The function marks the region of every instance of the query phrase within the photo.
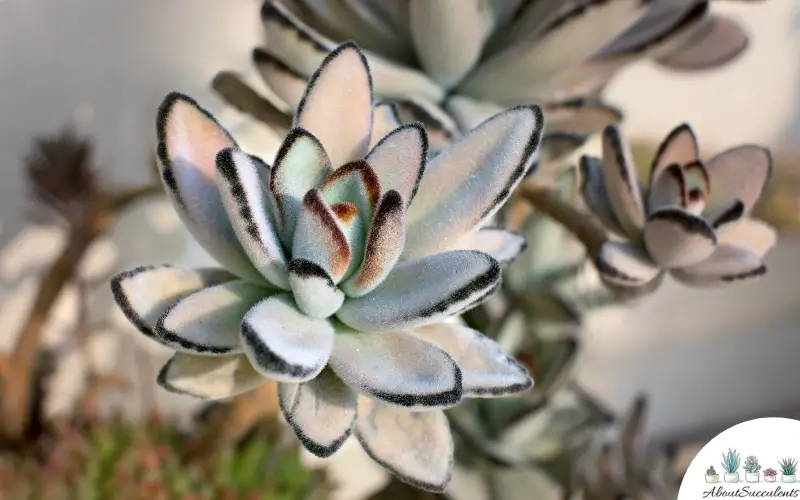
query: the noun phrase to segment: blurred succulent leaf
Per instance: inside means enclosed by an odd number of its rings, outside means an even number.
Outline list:
[[[515,296],[516,301],[515,305],[533,320],[540,322],[553,322],[561,324],[580,325],[582,317],[581,312],[573,303],[556,293],[552,293],[542,290],[526,290],[519,293]]]
[[[539,398],[547,399],[564,386],[571,377],[578,350],[578,342],[574,339],[567,338],[558,340],[536,340],[530,356],[526,361],[524,353],[521,361],[530,363],[529,369],[533,375],[536,385],[533,393]]]
[[[591,408],[585,405],[582,397],[568,387],[552,395],[547,405],[532,407],[530,413],[520,415],[516,422],[508,427],[506,431],[500,438],[501,445],[509,455],[527,463],[546,462],[579,446],[590,438],[595,427],[603,421]]]
[[[568,386],[569,390],[580,400],[580,404],[587,408],[595,417],[598,422],[605,423],[612,423],[617,417],[609,408],[604,405],[579,383],[576,381],[571,381]]]
[[[553,276],[548,285],[557,293],[571,302],[572,306],[582,313],[588,312],[588,310],[621,303],[627,297],[633,297],[630,292],[625,291],[618,293],[601,280],[595,268],[587,259],[578,264],[564,270],[560,273]]]
[[[516,313],[508,316],[498,335],[498,344],[507,351],[515,353],[517,360],[525,366],[534,378],[534,388],[523,396],[527,401],[545,399],[562,387],[570,378],[579,346],[576,336],[580,319],[577,315],[570,321],[563,320],[563,316],[550,316],[551,321],[529,321],[524,314]],[[488,399],[485,404],[492,406],[498,401]]]
[[[645,445],[645,423],[647,412],[647,399],[641,395],[636,397],[628,410],[614,421],[599,428],[586,448],[575,455],[577,485],[582,491],[585,499],[602,500],[624,497],[635,498],[675,498],[677,479],[673,470],[672,461],[663,449],[649,448]]]
[[[523,397],[510,397],[494,400],[495,399],[476,400],[475,403],[481,427],[480,432],[490,438],[494,439],[503,432],[509,420],[529,406],[529,402]]]
[[[456,463],[453,469],[451,482],[446,492],[447,497],[452,500],[491,500],[488,482],[484,471],[478,466],[467,466],[462,464]]]
[[[475,466],[470,467],[455,465],[451,484],[446,493],[451,500],[490,500],[494,499],[511,500],[527,500],[534,498],[545,500],[556,500],[562,497],[561,488],[541,470],[535,467],[513,468],[483,468]]]
[[[575,265],[584,259],[585,252],[582,246],[565,227],[547,216],[536,211],[530,211],[523,217],[518,229],[528,239],[528,249],[509,266],[506,275],[506,281],[511,290],[522,290],[534,288],[541,283],[543,278],[555,272]],[[574,167],[570,167],[559,175],[553,187],[563,201],[573,201],[577,193],[577,180]]]
[[[665,277],[665,273],[662,273],[648,283],[638,287],[623,287],[610,283],[606,283],[607,290],[611,292],[613,298],[608,300],[613,302],[630,304],[636,301],[648,296],[659,288]]]
[[[505,500],[528,500],[534,497],[538,500],[560,500],[563,496],[562,489],[543,471],[535,467],[529,467],[522,469],[497,469],[493,472],[495,487],[499,497]]]
[[[489,407],[484,401],[475,400],[449,409],[446,413],[456,442],[455,453],[456,461],[467,466],[483,463],[490,463],[494,466],[506,467],[519,465],[518,456],[503,448],[501,442],[491,435],[492,431],[487,424],[486,415],[481,412]],[[522,398],[508,398],[518,400]],[[496,409],[491,405],[492,410]]]

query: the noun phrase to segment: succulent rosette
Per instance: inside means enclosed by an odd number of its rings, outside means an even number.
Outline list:
[[[547,116],[548,128],[542,143],[541,162],[564,157],[584,143],[588,136],[621,119],[622,113],[599,96],[611,77],[631,63],[648,59],[673,70],[690,71],[718,67],[744,52],[749,38],[737,22],[713,12],[709,0],[501,0],[488,2],[484,0],[265,0],[260,13],[266,32],[265,46],[254,51],[253,60],[270,89],[292,113],[300,102],[307,81],[326,54],[342,41],[353,40],[363,48],[372,68],[377,96],[394,103],[394,111],[402,122],[425,122],[433,152],[447,146],[452,140],[506,107],[539,102]]]
[[[772,162],[769,150],[755,145],[743,145],[731,148],[703,163],[695,135],[688,125],[683,124],[674,129],[662,142],[651,164],[649,179],[646,184],[640,181],[628,144],[616,126],[609,126],[603,131],[602,158],[583,156],[580,161],[583,195],[588,206],[614,237],[601,245],[595,257],[596,267],[607,282],[624,287],[638,287],[653,282],[668,272],[677,280],[691,286],[709,286],[758,277],[767,272],[763,257],[776,241],[775,229],[749,216],[770,177]]]
[[[160,372],[158,383],[167,390],[211,399],[226,398],[251,390],[268,379],[279,381],[280,408],[306,449],[322,458],[335,453],[353,431],[368,454],[402,479],[425,489],[441,491],[449,481],[453,457],[452,439],[444,410],[466,397],[496,397],[527,390],[533,383],[527,371],[484,334],[445,320],[485,301],[500,286],[502,265],[524,249],[524,239],[514,233],[481,226],[494,215],[533,164],[544,125],[539,107],[522,105],[493,116],[434,158],[428,159],[426,130],[419,124],[400,125],[374,106],[373,82],[367,60],[355,44],[346,43],[329,54],[311,78],[289,131],[271,166],[239,149],[234,139],[192,99],[173,92],[158,109],[158,154],[165,188],[187,228],[221,268],[188,269],[163,265],[140,267],[117,275],[112,282],[114,297],[128,318],[147,336],[177,351]]]

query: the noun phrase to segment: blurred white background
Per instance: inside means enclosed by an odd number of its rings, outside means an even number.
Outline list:
[[[249,73],[250,50],[260,40],[257,0],[139,0],[131,2],[100,0],[0,0],[0,150],[3,154],[0,191],[0,285],[0,344],[9,345],[23,315],[33,284],[35,268],[47,260],[31,250],[58,247],[54,234],[19,233],[25,222],[25,190],[21,166],[33,135],[54,132],[71,122],[97,140],[97,159],[107,180],[124,186],[147,182],[156,106],[170,89],[188,93],[216,112],[223,107],[208,89],[208,82],[219,69],[233,69]],[[624,407],[634,392],[645,391],[653,394],[653,431],[660,436],[676,436],[719,421],[771,414],[800,405],[800,393],[793,384],[800,376],[800,314],[797,309],[800,267],[796,265],[800,240],[786,239],[770,258],[771,273],[762,281],[721,291],[699,292],[670,284],[635,309],[609,311],[590,318],[579,376],[614,407]],[[743,142],[757,142],[776,147],[794,147],[800,137],[800,58],[800,15],[797,0],[771,0],[758,5],[715,2],[715,6],[743,20],[753,37],[749,53],[724,70],[706,75],[670,75],[645,65],[624,71],[610,89],[609,98],[627,111],[625,128],[629,135],[657,140],[679,122],[690,121],[709,151]],[[156,203],[129,213],[106,246],[106,262],[96,253],[86,265],[126,268],[147,262],[202,263],[208,258],[185,236],[169,210]],[[241,142],[270,161],[275,140],[267,130],[257,128]],[[132,355],[112,338],[100,347],[104,353],[121,352],[115,365],[133,368]],[[222,121],[235,129],[243,122],[240,115],[228,109],[221,114]],[[107,289],[101,286],[96,298],[98,310],[111,310]],[[72,306],[66,296],[62,314],[68,324]],[[160,401],[176,404],[174,396],[158,395]],[[123,343],[142,343],[132,334]],[[167,354],[152,349],[160,359]],[[78,371],[80,361],[71,362]]]

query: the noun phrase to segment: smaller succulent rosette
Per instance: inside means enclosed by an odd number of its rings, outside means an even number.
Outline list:
[[[623,415],[619,415],[612,421],[596,427],[590,437],[590,441],[573,453],[573,488],[581,492],[582,498],[589,500],[604,500],[618,498],[646,498],[661,499],[676,498],[680,480],[675,470],[674,460],[665,448],[648,441],[647,424],[649,409],[648,399],[642,395],[638,395]]]
[[[454,406],[464,397],[498,397],[526,390],[533,385],[527,371],[484,334],[445,320],[483,302],[500,287],[502,262],[512,260],[525,246],[519,235],[499,229],[482,229],[533,165],[544,125],[540,108],[522,105],[494,116],[429,161],[425,128],[418,124],[400,125],[374,104],[371,73],[365,57],[354,43],[343,44],[328,55],[311,78],[290,130],[271,166],[241,150],[229,133],[192,99],[173,92],[158,110],[158,153],[164,185],[177,212],[195,238],[219,264],[220,268],[190,269],[167,266],[142,266],[112,279],[114,297],[130,321],[144,334],[177,352],[161,371],[158,382],[166,390],[219,400],[250,391],[268,379],[277,381],[281,411],[306,449],[320,457],[332,456],[353,432],[369,455],[403,480],[425,489],[442,491],[450,480],[454,445],[443,409]]]
[[[641,287],[653,283],[668,272],[677,280],[691,286],[709,286],[758,277],[766,273],[763,257],[776,241],[776,231],[763,222],[749,217],[770,176],[772,161],[769,150],[755,145],[743,145],[731,148],[704,162],[700,158],[697,140],[690,126],[683,124],[674,129],[661,144],[651,164],[648,183],[641,183],[628,144],[616,126],[609,126],[603,131],[602,158],[585,156],[580,159],[583,196],[588,206],[609,232],[611,237],[598,248],[595,263],[606,283],[621,287]]]

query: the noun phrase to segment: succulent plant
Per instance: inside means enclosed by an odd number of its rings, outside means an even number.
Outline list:
[[[784,458],[779,461],[779,466],[781,467],[783,475],[794,475],[796,472],[798,463],[797,459],[793,458]]]
[[[581,162],[584,199],[593,212],[618,239],[610,239],[600,246],[595,261],[603,279],[618,287],[641,287],[658,279],[668,272],[678,281],[691,286],[709,286],[758,277],[767,272],[762,257],[776,242],[776,231],[764,223],[748,217],[770,176],[772,165],[770,151],[758,146],[744,145],[729,149],[705,162],[700,161],[697,141],[690,127],[684,124],[674,129],[662,143],[652,162],[649,181],[642,187],[626,141],[616,126],[608,126],[603,133],[602,159],[583,155]]]
[[[713,465],[707,469],[706,474],[710,476],[717,475],[717,473]]]
[[[778,471],[772,468],[768,468],[764,470],[763,473],[765,477],[773,477],[777,476]]]
[[[735,450],[729,449],[728,452],[723,454],[723,460],[721,464],[724,471],[731,474],[736,472],[739,468],[740,464],[740,457],[739,453]]]
[[[373,106],[371,69],[357,46],[348,42],[329,54],[311,79],[290,132],[271,166],[239,149],[228,133],[191,98],[173,93],[163,102],[158,115],[159,154],[164,184],[186,226],[220,264],[221,269],[190,269],[151,265],[124,272],[111,280],[115,299],[130,321],[149,337],[177,351],[158,376],[160,385],[168,390],[214,400],[253,390],[267,378],[279,381],[280,408],[305,448],[323,458],[337,451],[353,431],[369,456],[404,480],[425,489],[441,491],[450,479],[453,445],[443,409],[458,404],[463,397],[499,397],[527,390],[533,384],[525,368],[479,331],[444,321],[487,300],[501,285],[501,261],[508,262],[524,249],[522,237],[503,230],[486,231],[480,226],[496,212],[532,165],[543,127],[540,108],[520,105],[493,117],[428,162],[425,128],[385,120]]]
[[[622,113],[598,96],[614,74],[629,64],[649,58],[668,68],[687,71],[718,67],[739,55],[747,46],[748,37],[736,22],[711,12],[709,0],[646,2],[627,0],[576,2],[556,0],[536,1],[516,0],[487,3],[481,0],[399,1],[354,0],[343,3],[265,0],[260,13],[266,34],[266,45],[253,51],[253,60],[267,84],[292,113],[298,104],[307,80],[327,53],[344,40],[354,40],[362,46],[374,70],[376,94],[395,103],[397,114],[404,123],[422,121],[430,131],[432,150],[436,151],[498,111],[518,104],[541,103],[548,116],[548,129],[543,141],[543,158],[567,153],[582,145],[588,136],[621,119]]]
[[[675,473],[672,460],[664,449],[650,445],[646,440],[645,425],[648,407],[647,400],[644,396],[638,396],[634,401],[626,413],[615,419],[613,423],[600,430],[587,448],[574,459],[576,488],[583,492],[583,497],[588,499],[603,500],[618,498],[654,498],[663,499],[676,498],[680,479]]]
[[[746,457],[746,459],[743,467],[746,472],[751,473],[756,473],[760,471],[761,467],[756,456],[752,455]]]

